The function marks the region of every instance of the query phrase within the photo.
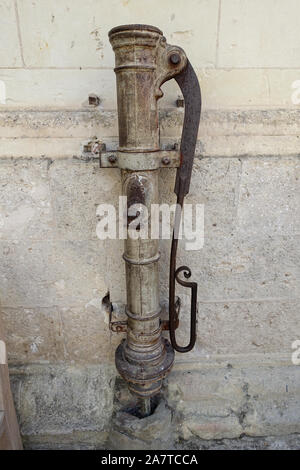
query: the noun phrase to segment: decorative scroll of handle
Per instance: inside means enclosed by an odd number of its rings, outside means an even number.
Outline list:
[[[176,208],[174,229],[172,242],[170,266],[169,297],[169,322],[170,338],[172,346],[175,350],[182,353],[187,352],[192,350],[195,344],[196,338],[197,294],[197,283],[182,279],[179,275],[183,273],[185,279],[189,279],[191,276],[191,269],[187,266],[183,266],[176,268],[176,260],[178,241],[177,234],[180,221],[181,205],[178,203]],[[179,346],[176,340],[176,336],[175,331],[176,327],[175,306],[175,287],[176,281],[182,286],[191,289],[191,305],[190,336],[190,340],[187,346]]]
[[[201,110],[201,95],[199,83],[196,75],[189,61],[187,61],[187,65],[183,71],[175,77],[184,97],[185,109],[184,122],[180,148],[181,158],[181,164],[177,172],[175,187],[175,192],[177,195],[177,201],[172,242],[170,262],[169,295],[169,313],[170,335],[171,344],[176,351],[184,353],[193,349],[196,339],[197,292],[197,283],[182,279],[179,275],[182,273],[187,280],[191,277],[191,271],[189,267],[183,266],[176,268],[176,260],[178,241],[178,234],[184,198],[189,191],[193,163]],[[175,287],[176,281],[182,286],[191,289],[191,309],[190,340],[188,346],[179,346],[176,341],[175,328]]]

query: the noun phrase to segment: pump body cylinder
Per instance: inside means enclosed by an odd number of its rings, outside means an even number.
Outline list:
[[[169,56],[175,47],[168,46],[162,33],[158,28],[144,25],[129,25],[115,28],[109,32],[109,36],[115,55],[115,68],[117,87],[119,142],[118,153],[119,165],[122,170],[122,181],[123,195],[127,197],[127,207],[141,207],[139,213],[143,216],[147,212],[149,216],[142,228],[148,228],[148,236],[133,239],[128,233],[123,257],[126,264],[127,312],[127,337],[118,347],[116,353],[116,365],[120,374],[129,384],[130,389],[140,397],[149,397],[159,392],[164,377],[172,366],[174,359],[174,352],[169,342],[162,337],[160,315],[158,266],[159,256],[159,241],[151,238],[151,204],[159,204],[158,185],[158,170],[150,163],[160,150],[157,100],[163,95],[160,89],[161,84],[178,72],[179,68],[183,67],[185,58],[183,51],[177,48],[183,58],[179,66],[170,65]],[[129,212],[127,223],[129,229],[132,220]]]

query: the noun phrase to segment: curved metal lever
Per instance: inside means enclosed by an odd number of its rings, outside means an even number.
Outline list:
[[[197,290],[197,283],[180,279],[179,274],[183,272],[185,279],[191,278],[191,270],[186,266],[182,266],[176,269],[176,259],[178,243],[178,235],[183,204],[185,195],[189,192],[190,183],[201,111],[201,93],[199,83],[196,75],[189,61],[188,60],[185,69],[179,74],[175,78],[182,92],[185,103],[185,112],[180,151],[181,157],[181,164],[177,172],[174,192],[177,194],[177,203],[175,215],[170,262],[169,295],[169,314],[170,336],[172,347],[179,352],[187,352],[193,349],[196,339]],[[178,346],[175,333],[175,287],[176,281],[181,285],[191,289],[191,310],[190,341],[187,346]]]

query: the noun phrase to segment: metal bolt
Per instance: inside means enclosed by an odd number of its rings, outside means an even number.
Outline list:
[[[108,161],[112,164],[116,163],[117,159],[116,155],[111,155],[108,157]]]
[[[169,157],[163,157],[162,159],[162,163],[165,165],[169,165],[171,161]]]
[[[181,59],[179,54],[177,53],[172,53],[169,58],[170,62],[174,65],[178,65],[180,63]]]
[[[83,147],[83,151],[84,153],[88,153],[91,152],[92,148],[91,143],[87,143],[89,144],[84,144]]]
[[[184,98],[182,96],[178,96],[177,100],[176,101],[176,106],[179,107],[184,107]]]

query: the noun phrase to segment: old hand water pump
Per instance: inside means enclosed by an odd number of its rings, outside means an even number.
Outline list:
[[[150,209],[151,205],[158,203],[158,172],[160,167],[177,167],[175,190],[177,201],[171,252],[169,288],[169,320],[170,342],[162,337],[162,324],[160,316],[158,268],[159,255],[157,239],[126,238],[124,257],[126,266],[127,303],[126,307],[127,321],[126,329],[127,335],[116,350],[116,366],[121,376],[128,382],[130,390],[142,399],[144,416],[150,413],[150,398],[160,391],[163,379],[170,370],[174,360],[174,350],[181,352],[190,351],[194,346],[196,338],[196,321],[197,283],[189,281],[192,271],[186,266],[176,267],[177,235],[184,198],[189,189],[200,116],[201,104],[200,88],[196,75],[183,50],[179,47],[167,44],[162,32],[157,27],[135,24],[116,27],[109,32],[109,38],[115,53],[115,70],[117,82],[118,121],[119,129],[119,147],[114,157],[103,151],[100,156],[100,166],[105,167],[115,166],[121,169],[123,193],[127,198],[128,208],[133,204],[141,204]],[[173,78],[177,81],[184,98],[185,108],[184,122],[180,150],[161,150],[159,140],[159,126],[157,101],[163,94],[160,88],[163,83]],[[176,281],[183,286],[191,289],[191,326],[189,343],[185,346],[178,345],[175,334],[177,323],[175,295],[175,285]]]

